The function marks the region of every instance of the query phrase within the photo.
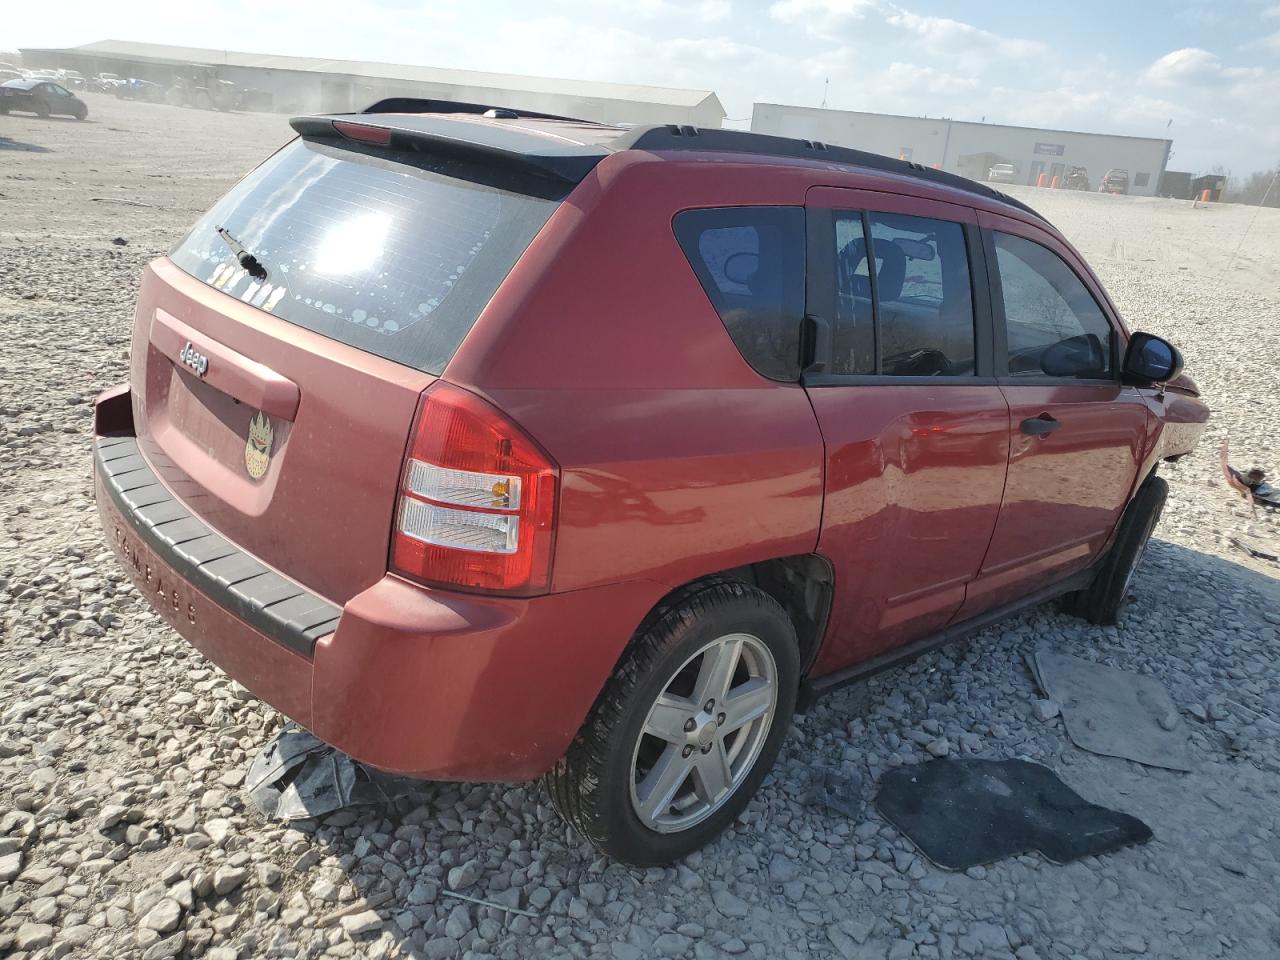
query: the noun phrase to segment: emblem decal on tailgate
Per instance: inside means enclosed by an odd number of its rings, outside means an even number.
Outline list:
[[[209,366],[208,357],[195,349],[189,340],[178,354],[178,359],[200,377],[204,378]]]
[[[270,461],[273,431],[270,419],[260,411],[254,418],[250,420],[244,458],[247,472],[255,480],[259,480],[266,474]]]

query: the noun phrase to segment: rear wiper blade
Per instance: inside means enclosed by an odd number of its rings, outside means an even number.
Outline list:
[[[232,251],[241,267],[251,276],[260,281],[267,278],[268,272],[261,262],[251,253],[247,250],[222,226],[216,226],[216,232]]]

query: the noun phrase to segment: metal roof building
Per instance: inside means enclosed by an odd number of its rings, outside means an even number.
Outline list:
[[[262,108],[284,112],[351,112],[388,96],[408,96],[493,104],[613,123],[681,123],[718,128],[726,115],[716,93],[709,91],[548,78],[398,64],[296,57],[113,40],[105,40],[67,49],[22,49],[23,64],[30,68],[69,68],[90,76],[103,71],[168,84],[188,66],[212,67],[219,78],[259,92]]]
[[[819,141],[861,149],[948,171],[975,180],[986,180],[991,166],[1007,163],[1014,167],[1014,182],[1034,185],[1042,173],[1049,182],[1077,166],[1086,168],[1091,188],[1096,190],[1105,171],[1114,167],[1128,171],[1131,194],[1154,195],[1168,160],[1172,141],[1165,139],[1027,127],[936,118],[904,116],[764,103],[754,104],[751,131]]]

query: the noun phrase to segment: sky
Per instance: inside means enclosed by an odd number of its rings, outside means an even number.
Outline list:
[[[108,38],[307,56],[376,61],[714,90],[735,126],[745,126],[755,101],[838,108],[1172,138],[1171,168],[1205,173],[1219,164],[1237,175],[1280,166],[1280,0],[1221,0],[1209,3],[1120,0],[1047,3],[1007,0],[963,4],[918,0],[554,0],[538,3],[516,0],[213,0],[63,0],[57,4],[15,3],[0,20],[0,49],[71,46]]]

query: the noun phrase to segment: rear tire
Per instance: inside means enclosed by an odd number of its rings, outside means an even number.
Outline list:
[[[1100,625],[1114,625],[1126,600],[1134,573],[1141,561],[1147,543],[1159,520],[1168,494],[1168,483],[1160,477],[1151,477],[1142,485],[1122,517],[1115,541],[1091,585],[1087,588],[1069,596],[1065,605],[1068,612]]]
[[[772,767],[794,711],[799,678],[798,644],[792,623],[776,600],[749,584],[728,578],[715,578],[689,585],[663,602],[640,627],[563,759],[543,778],[553,803],[562,816],[598,850],[615,859],[641,866],[668,864],[705,845],[735,820]]]

